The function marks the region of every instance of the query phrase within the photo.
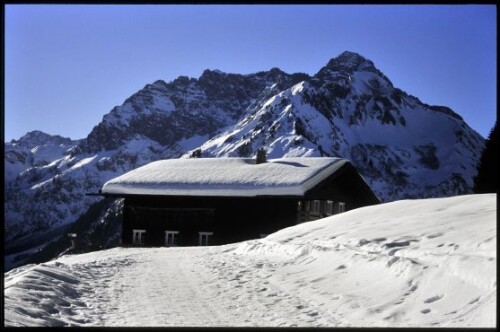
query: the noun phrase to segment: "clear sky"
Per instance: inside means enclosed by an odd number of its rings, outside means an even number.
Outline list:
[[[346,50],[356,52],[371,60],[396,86],[428,104],[448,106],[463,117],[471,127],[486,138],[496,119],[497,58],[496,5],[5,5],[5,140],[17,139],[30,130],[39,130],[75,139],[84,138],[114,106],[120,105],[130,96],[148,84],[160,79],[169,82],[181,75],[198,78],[205,69],[218,69],[225,72],[247,74],[278,67],[288,73],[303,72],[313,75],[331,59]]]

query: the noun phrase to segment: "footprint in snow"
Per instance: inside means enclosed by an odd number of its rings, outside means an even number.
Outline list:
[[[424,299],[424,303],[431,303],[439,300],[445,295],[438,296],[440,295],[436,295],[436,296],[431,297],[425,300]]]
[[[386,266],[389,267],[391,266],[401,258],[398,257],[394,257],[386,263]]]
[[[395,248],[397,249],[392,249],[388,254],[388,256],[394,256],[395,253],[399,250],[401,249],[399,248]]]
[[[321,281],[325,279],[325,277],[321,277],[313,279],[309,282],[314,283]],[[336,268],[338,269],[344,268],[346,267],[342,265],[338,267]]]
[[[445,234],[441,232],[438,233],[432,234],[427,236],[428,239],[430,239],[442,236]]]
[[[358,247],[360,247],[366,244],[370,243],[371,242],[365,239],[361,239],[358,244]]]
[[[420,311],[422,312],[420,313],[426,314],[432,311],[429,309],[424,309]]]
[[[388,240],[384,237],[379,237],[381,238],[377,238],[370,240],[377,243],[382,242]]]
[[[400,242],[393,242],[384,244],[384,245],[386,248],[401,247],[409,246],[410,245],[410,241],[402,241]]]
[[[473,300],[469,302],[469,304],[473,304],[479,301],[480,299],[480,297],[478,297]]]

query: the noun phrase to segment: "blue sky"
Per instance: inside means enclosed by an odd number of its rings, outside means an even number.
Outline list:
[[[205,69],[218,69],[225,72],[247,74],[278,67],[288,73],[303,72],[313,75],[332,58],[347,50],[356,52],[371,60],[396,86],[428,104],[448,106],[463,117],[471,127],[486,138],[496,119],[496,36],[496,5],[160,5],[5,5],[5,141],[16,139],[34,129],[75,139],[84,138],[101,120],[104,115],[147,84],[159,79],[169,82],[181,75],[198,78]]]

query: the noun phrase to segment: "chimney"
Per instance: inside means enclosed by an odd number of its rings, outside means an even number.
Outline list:
[[[256,164],[266,163],[265,162],[267,161],[266,154],[266,150],[263,148],[259,148],[257,151]]]

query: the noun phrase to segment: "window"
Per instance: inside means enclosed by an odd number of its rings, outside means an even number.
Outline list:
[[[206,246],[210,244],[211,243],[212,235],[213,237],[213,232],[199,232],[199,245],[202,246]]]
[[[168,246],[177,246],[178,244],[178,237],[179,231],[171,231],[167,230],[166,232],[165,230],[165,245]]]
[[[345,203],[343,202],[339,202],[339,213],[345,212]]]
[[[336,202],[335,205],[335,211],[333,212],[337,213],[340,213],[345,212],[345,203],[343,202]]]
[[[315,200],[314,199],[313,204],[312,212],[316,213],[320,213],[321,209],[321,202],[319,200]]]
[[[330,200],[326,201],[325,205],[325,209],[324,213],[327,215],[332,215],[333,213],[333,201],[328,201]]]
[[[133,244],[138,245],[143,245],[145,242],[145,236],[146,230],[142,230],[134,229],[133,232]]]
[[[297,206],[297,223],[301,223],[307,221],[309,218],[309,201],[298,201]]]

